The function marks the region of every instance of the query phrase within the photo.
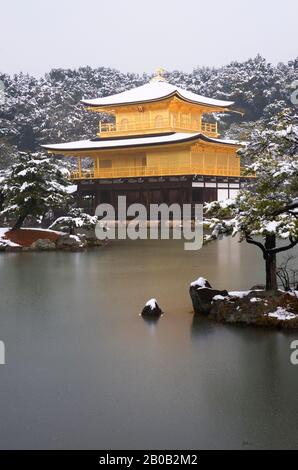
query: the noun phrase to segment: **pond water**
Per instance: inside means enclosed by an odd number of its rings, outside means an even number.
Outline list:
[[[13,253],[0,255],[0,275],[1,287],[0,338],[6,346],[6,365],[0,367],[0,448],[45,449],[148,449],[285,448],[298,447],[298,367],[290,364],[290,342],[298,338],[296,333],[215,324],[193,316],[188,287],[190,282],[200,276],[206,277],[216,288],[232,290],[246,289],[263,281],[263,264],[257,248],[229,239],[208,245],[198,252],[185,252],[181,241],[117,241],[104,248],[81,253]],[[166,314],[155,324],[145,322],[139,315],[145,302],[155,296]]]

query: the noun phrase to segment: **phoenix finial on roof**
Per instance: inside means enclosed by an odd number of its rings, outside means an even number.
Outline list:
[[[153,82],[157,81],[161,81],[165,82],[167,81],[164,76],[165,70],[165,69],[161,67],[156,70],[155,75],[152,79],[151,81]]]

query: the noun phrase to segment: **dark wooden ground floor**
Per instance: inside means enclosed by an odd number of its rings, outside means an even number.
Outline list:
[[[221,177],[201,176],[191,176],[135,178],[106,180],[101,179],[95,180],[82,180],[75,182],[78,186],[77,195],[77,203],[79,207],[83,207],[91,213],[94,213],[96,207],[101,203],[108,203],[117,209],[118,196],[127,196],[127,205],[138,203],[144,204],[149,209],[149,204],[159,204],[164,203],[168,204],[178,203],[179,205],[200,203],[223,199],[234,196],[244,182],[243,179],[228,177]]]

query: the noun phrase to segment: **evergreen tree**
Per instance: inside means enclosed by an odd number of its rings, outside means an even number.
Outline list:
[[[114,94],[146,83],[151,77],[129,73],[122,73],[114,69],[102,67],[95,68],[82,67],[77,69],[54,69],[44,76],[38,79],[22,73],[11,76],[0,73],[0,79],[4,84],[4,103],[0,104],[0,144],[9,145],[17,145],[19,150],[29,151],[36,150],[39,144],[70,141],[94,137],[98,131],[98,120],[108,121],[110,116],[86,111],[79,101],[84,98],[92,98]],[[255,121],[265,117],[271,119],[281,108],[291,104],[290,98],[293,91],[293,84],[298,78],[298,59],[275,66],[258,56],[242,62],[233,62],[220,68],[198,67],[191,73],[176,71],[166,72],[166,78],[172,83],[204,96],[235,101],[235,106],[242,109],[245,114],[243,118],[233,112],[216,116],[222,131],[227,130],[233,122],[239,125],[245,122]],[[0,146],[0,160],[5,149]],[[230,134],[233,139],[232,130]]]
[[[212,218],[207,223],[212,232],[204,238],[207,243],[224,235],[233,235],[240,234],[240,239],[256,246],[261,250],[266,264],[266,290],[277,290],[276,267],[276,254],[290,249],[298,244],[298,116],[293,114],[292,110],[286,110],[270,123],[267,129],[263,130],[257,129],[252,135],[249,143],[239,153],[251,163],[247,167],[247,176],[252,172],[256,173],[257,178],[251,178],[246,187],[242,189],[234,200],[216,201],[206,205],[206,213]],[[283,243],[277,245],[277,239],[281,239]]]
[[[71,198],[67,188],[72,185],[68,179],[68,171],[64,169],[59,161],[52,157],[48,157],[40,153],[29,154],[20,152],[18,162],[12,165],[10,170],[1,183],[3,201],[1,215],[7,216],[16,220],[12,230],[20,229],[28,216],[39,218],[43,217],[48,211],[66,206]]]

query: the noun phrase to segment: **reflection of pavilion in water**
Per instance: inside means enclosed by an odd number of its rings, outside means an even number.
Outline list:
[[[243,263],[243,255],[241,256],[241,243],[235,243],[231,244],[226,236],[223,239],[218,241],[217,248],[217,261],[219,265],[231,263],[230,264],[231,269],[235,269],[238,270],[241,263]],[[243,254],[243,249],[242,252]]]

